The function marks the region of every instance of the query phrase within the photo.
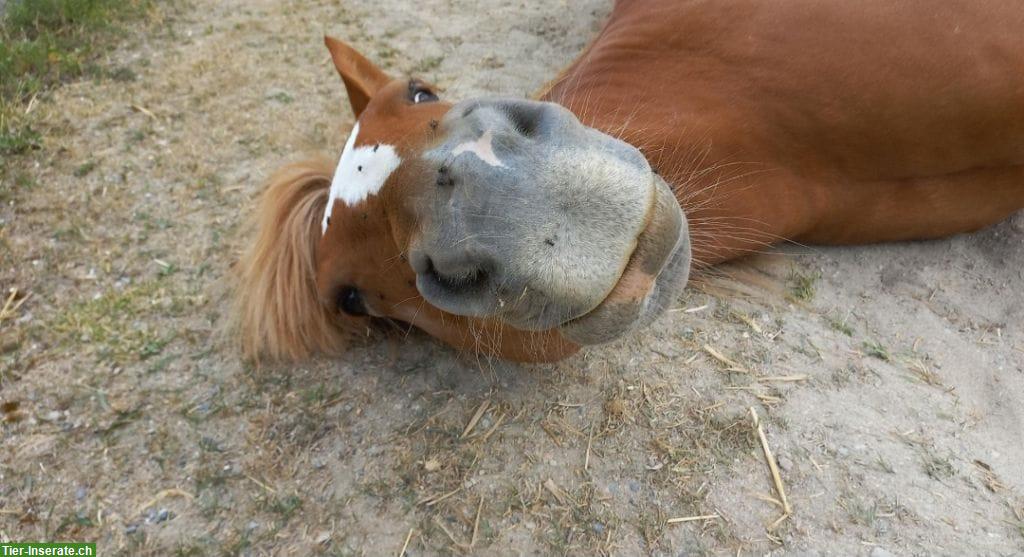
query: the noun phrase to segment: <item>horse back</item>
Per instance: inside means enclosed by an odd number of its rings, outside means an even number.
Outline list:
[[[694,168],[740,168],[754,178],[727,180],[716,174],[715,199],[701,199],[702,206],[714,205],[720,213],[762,223],[768,235],[843,242],[871,241],[957,232],[912,225],[881,234],[866,227],[841,233],[828,229],[828,220],[858,222],[852,208],[863,201],[906,204],[917,197],[900,184],[916,184],[926,194],[939,187],[944,207],[959,198],[986,199],[988,189],[1000,190],[990,198],[1000,206],[984,208],[982,221],[1024,205],[1024,183],[1016,187],[1013,167],[1024,163],[1024,7],[1017,2],[988,0],[865,0],[858,2],[822,2],[814,0],[619,0],[598,38],[553,84],[544,96],[568,106],[589,124],[632,141],[682,181],[692,180]],[[997,185],[967,179],[975,170],[1006,169]]]

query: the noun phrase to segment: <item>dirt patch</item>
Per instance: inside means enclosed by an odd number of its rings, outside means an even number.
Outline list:
[[[0,463],[0,536],[16,539],[95,539],[106,555],[290,554],[507,553],[572,554],[784,553],[883,554],[1008,554],[1024,551],[1024,259],[1024,215],[985,232],[936,242],[840,249],[782,248],[694,285],[653,329],[557,365],[526,367],[464,358],[418,334],[356,346],[345,358],[254,372],[211,340],[224,306],[217,283],[231,263],[237,227],[268,172],[305,151],[339,151],[352,118],[320,38],[325,31],[344,38],[395,73],[415,72],[439,84],[448,96],[530,93],[573,57],[598,28],[609,7],[604,1],[519,5],[439,1],[408,3],[196,2],[169,10],[105,61],[132,70],[133,80],[69,83],[38,107],[45,149],[4,176],[0,282],[19,290],[0,326],[4,448]],[[794,512],[784,521],[749,412],[758,411]],[[669,524],[669,518],[713,517]]]

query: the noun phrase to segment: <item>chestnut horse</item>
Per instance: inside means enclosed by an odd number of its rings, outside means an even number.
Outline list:
[[[603,30],[583,54],[535,99],[473,98],[453,105],[440,100],[436,89],[420,79],[393,79],[345,43],[328,37],[326,42],[357,119],[338,162],[312,160],[290,165],[273,176],[257,210],[255,240],[239,261],[234,320],[245,353],[252,358],[291,359],[338,351],[352,333],[370,325],[399,322],[415,326],[455,347],[516,360],[549,361],[566,357],[585,345],[608,341],[652,321],[681,291],[692,268],[724,261],[784,239],[817,244],[846,244],[932,238],[974,230],[1003,219],[1024,205],[1024,8],[1011,1],[864,0],[860,2],[823,2],[816,0],[618,0]]]

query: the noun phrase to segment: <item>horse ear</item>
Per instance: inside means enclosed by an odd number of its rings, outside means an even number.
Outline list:
[[[379,68],[346,43],[330,36],[325,36],[324,40],[337,70],[344,82],[354,114],[358,118],[375,93],[382,87],[390,81],[389,77]]]

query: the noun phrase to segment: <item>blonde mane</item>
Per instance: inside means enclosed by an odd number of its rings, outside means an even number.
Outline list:
[[[317,353],[335,354],[344,346],[349,333],[339,317],[319,300],[316,284],[316,243],[320,235],[320,218],[326,207],[333,168],[331,161],[321,156],[290,164],[274,173],[259,199],[257,207],[243,231],[243,237],[256,237],[243,253],[234,268],[231,314],[227,322],[230,338],[247,360],[298,360]]]

